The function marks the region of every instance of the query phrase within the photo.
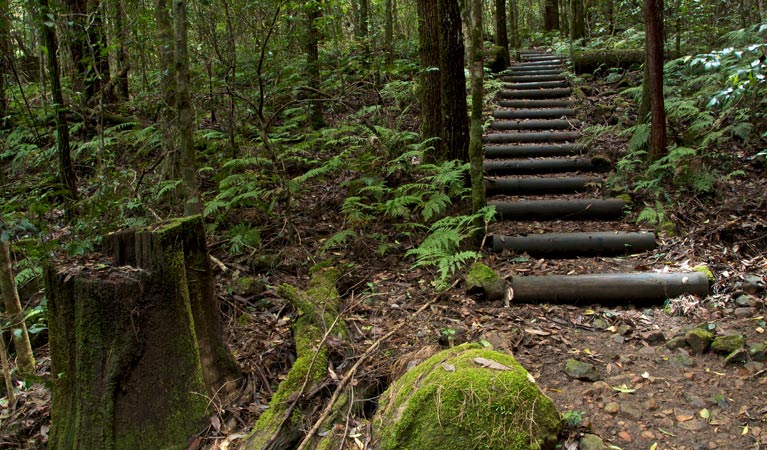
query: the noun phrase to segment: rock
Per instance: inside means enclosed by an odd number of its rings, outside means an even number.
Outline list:
[[[659,345],[666,342],[666,338],[664,334],[660,331],[654,330],[655,331],[650,331],[642,333],[641,337],[643,340],[651,345]]]
[[[701,354],[707,351],[714,337],[712,333],[708,331],[697,328],[688,331],[684,336],[687,343],[693,351],[694,354]]]
[[[624,324],[619,326],[616,332],[617,334],[622,336],[626,336],[632,333],[633,329],[630,325]]]
[[[670,366],[680,368],[683,367],[694,367],[695,363],[689,355],[682,353],[683,354],[678,354],[670,357],[669,360]]]
[[[715,281],[715,277],[711,269],[706,265],[700,265],[693,268],[693,271],[700,272],[706,275],[706,276],[710,283]]]
[[[747,318],[754,317],[756,314],[756,308],[750,307],[739,307],[734,309],[733,314],[736,318]]]
[[[627,431],[623,430],[618,433],[618,436],[620,440],[626,443],[630,443],[633,442],[633,438]]]
[[[442,450],[475,448],[480,440],[486,448],[511,448],[523,450],[552,450],[557,442],[557,435],[562,426],[559,414],[551,400],[543,394],[527,371],[510,355],[482,348],[477,344],[466,344],[441,351],[401,376],[382,394],[380,407],[373,420],[373,431],[380,450],[408,449],[413,450]]]
[[[644,408],[648,410],[649,411],[653,411],[657,410],[660,406],[656,400],[654,399],[649,399],[644,402]]]
[[[579,450],[610,450],[600,437],[593,434],[584,434],[579,441]]]
[[[722,355],[727,355],[738,349],[743,348],[745,344],[745,338],[741,335],[728,335],[724,336],[718,336],[711,342],[711,350],[715,353]]]
[[[760,300],[752,295],[748,294],[744,294],[736,297],[735,300],[735,304],[740,307],[747,307],[752,308],[758,306],[760,302]]]
[[[767,361],[767,342],[755,344],[749,346],[749,355],[752,361],[763,362]]]
[[[568,359],[565,364],[564,371],[566,374],[572,378],[587,381],[595,381],[599,380],[599,374],[597,369],[594,365],[573,359]]]
[[[467,293],[471,295],[479,295],[486,300],[491,301],[504,299],[506,294],[506,288],[504,280],[498,274],[485,264],[476,261],[471,267],[465,281]]]
[[[762,277],[753,275],[745,277],[742,281],[736,283],[735,287],[744,291],[749,294],[758,295],[765,291],[765,287],[767,287]]]
[[[595,328],[602,330],[607,329],[610,325],[608,321],[600,317],[593,320],[592,325]]]
[[[642,417],[642,412],[635,402],[631,401],[621,401],[620,404],[621,414],[627,418],[633,420],[638,420]]]
[[[745,362],[748,358],[748,353],[745,349],[741,348],[734,351],[728,355],[725,359],[725,365],[737,363],[741,363]]]
[[[242,276],[233,280],[231,285],[232,293],[244,297],[250,297],[259,295],[264,293],[266,289],[266,284],[262,279],[248,276]]]
[[[706,421],[698,419],[694,419],[688,421],[682,422],[677,424],[677,426],[688,431],[700,431],[707,427]]]
[[[604,410],[606,412],[610,414],[617,414],[621,409],[621,407],[619,403],[615,402],[610,402],[605,405]]]
[[[683,394],[684,398],[690,406],[701,409],[706,407],[706,403],[704,399],[686,390]]]
[[[682,348],[687,346],[687,342],[685,336],[676,336],[667,342],[666,345],[667,348],[672,350]]]
[[[655,434],[651,431],[647,430],[641,432],[641,437],[646,440],[652,440],[656,439],[656,438]]]

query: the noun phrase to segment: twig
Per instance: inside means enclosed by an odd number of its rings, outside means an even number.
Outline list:
[[[330,400],[323,410],[321,415],[296,449],[297,450],[305,450],[310,441],[319,430],[325,420],[329,417],[336,402],[345,388],[350,382],[361,365],[373,354],[383,341],[388,339],[410,322],[403,321],[383,336],[370,345],[365,352],[350,369],[339,383],[336,388]],[[420,307],[413,315],[417,315],[436,302],[442,296],[442,291]],[[460,277],[449,287],[445,291],[452,289],[459,283]]]

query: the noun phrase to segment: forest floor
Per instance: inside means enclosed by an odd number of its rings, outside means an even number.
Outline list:
[[[433,305],[417,316],[412,313],[437,295],[430,282],[435,276],[424,269],[413,269],[400,252],[381,257],[363,236],[325,255],[347,269],[338,286],[345,303],[343,318],[352,334],[348,342],[333,344],[334,373],[340,377],[371,344],[394,327],[401,327],[358,371],[357,384],[374,388],[357,400],[362,408],[347,421],[348,448],[364,449],[369,430],[365,420],[375,408],[375,396],[412,363],[445,346],[480,339],[514,355],[572,424],[569,436],[563,436],[562,448],[575,450],[578,433],[589,432],[600,436],[615,449],[767,449],[767,365],[748,356],[741,362],[725,363],[725,357],[712,352],[698,353],[688,347],[669,348],[665,342],[703,323],[717,335],[740,334],[750,346],[767,342],[764,283],[767,279],[767,188],[764,166],[745,157],[746,153],[733,148],[747,176],[720,182],[715,195],[703,198],[691,195],[670,214],[679,231],[674,235],[662,235],[657,250],[624,258],[537,259],[488,255],[485,261],[505,278],[520,275],[590,273],[617,271],[678,271],[706,263],[715,276],[709,298],[679,298],[664,305],[620,306],[580,305],[528,305],[485,301],[467,294],[460,283],[441,295]],[[231,348],[242,366],[245,379],[240,395],[228,404],[212,403],[215,409],[211,424],[189,448],[236,448],[268,403],[273,389],[289,368],[294,357],[290,326],[297,313],[273,289],[282,282],[304,287],[323,241],[336,232],[343,221],[339,211],[346,192],[337,186],[319,186],[308,193],[282,227],[274,228],[270,253],[230,254],[214,241],[210,252],[220,260],[216,275]],[[49,391],[39,384],[21,391],[16,411],[6,413],[0,431],[0,448],[44,448],[49,425]],[[576,380],[563,373],[565,361],[572,358],[595,365],[600,375],[597,381]],[[625,143],[614,137],[595,142],[609,153]],[[592,102],[609,102],[610,86],[597,87]],[[42,373],[49,367],[43,350],[38,352]],[[256,283],[239,283],[242,278],[253,278]],[[379,232],[386,233],[388,224],[381,223]]]

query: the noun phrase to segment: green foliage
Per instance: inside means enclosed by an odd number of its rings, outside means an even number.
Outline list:
[[[568,410],[562,413],[562,418],[567,428],[577,428],[583,423],[583,419],[586,413],[584,411],[574,410]]]

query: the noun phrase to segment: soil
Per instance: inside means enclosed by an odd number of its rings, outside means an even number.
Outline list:
[[[661,235],[659,247],[653,252],[621,258],[536,259],[523,255],[488,255],[483,260],[506,278],[520,275],[594,273],[619,271],[682,271],[704,263],[714,272],[711,295],[704,299],[684,298],[649,307],[585,305],[529,305],[487,301],[468,295],[459,282],[446,292],[437,293],[431,283],[435,275],[423,269],[414,270],[401,252],[377,256],[377,242],[362,235],[323,255],[348,268],[339,285],[346,304],[343,316],[352,334],[348,342],[333,342],[334,364],[330,390],[371,344],[396,326],[402,327],[359,370],[354,382],[379,393],[411,362],[425,358],[424,351],[468,341],[485,341],[516,356],[572,425],[562,439],[562,448],[577,449],[577,437],[586,432],[600,435],[608,445],[627,450],[759,449],[767,447],[767,365],[750,359],[726,365],[724,356],[708,352],[697,354],[688,347],[671,349],[663,342],[703,323],[717,335],[741,334],[749,345],[767,342],[764,287],[753,287],[751,303],[737,304],[747,276],[767,282],[767,186],[764,166],[747,157],[755,152],[734,148],[734,163],[746,171],[746,176],[721,182],[715,194],[704,197],[690,195],[669,214],[677,233]],[[229,343],[245,373],[240,395],[226,403],[214,401],[210,425],[189,448],[235,449],[268,403],[274,388],[288,370],[294,357],[290,325],[296,313],[272,288],[283,282],[304,286],[324,240],[336,233],[343,221],[338,212],[344,197],[344,190],[335,185],[315,187],[282,222],[262,231],[268,246],[250,255],[232,255],[214,241],[210,247],[217,260],[218,293],[224,311]],[[0,448],[43,448],[49,428],[49,391],[38,384],[21,391],[16,410],[3,409]],[[347,448],[365,449],[369,437],[366,420],[376,407],[375,397],[355,399],[359,407],[346,423]],[[574,380],[563,372],[566,360],[573,358],[594,365],[600,374],[597,381]],[[524,224],[524,232],[583,230],[590,223],[532,223]],[[589,104],[611,104],[612,86],[596,84],[584,114],[589,121]],[[593,144],[600,153],[613,154],[626,143],[616,136],[603,136]],[[634,225],[635,214],[602,229],[647,229]],[[247,289],[236,289],[235,279],[248,276],[263,282]],[[42,375],[48,368],[44,348],[37,350]],[[417,317],[413,312],[436,297],[436,301]],[[388,233],[392,224],[381,223],[373,231]],[[498,228],[520,230],[523,224],[505,224]]]

